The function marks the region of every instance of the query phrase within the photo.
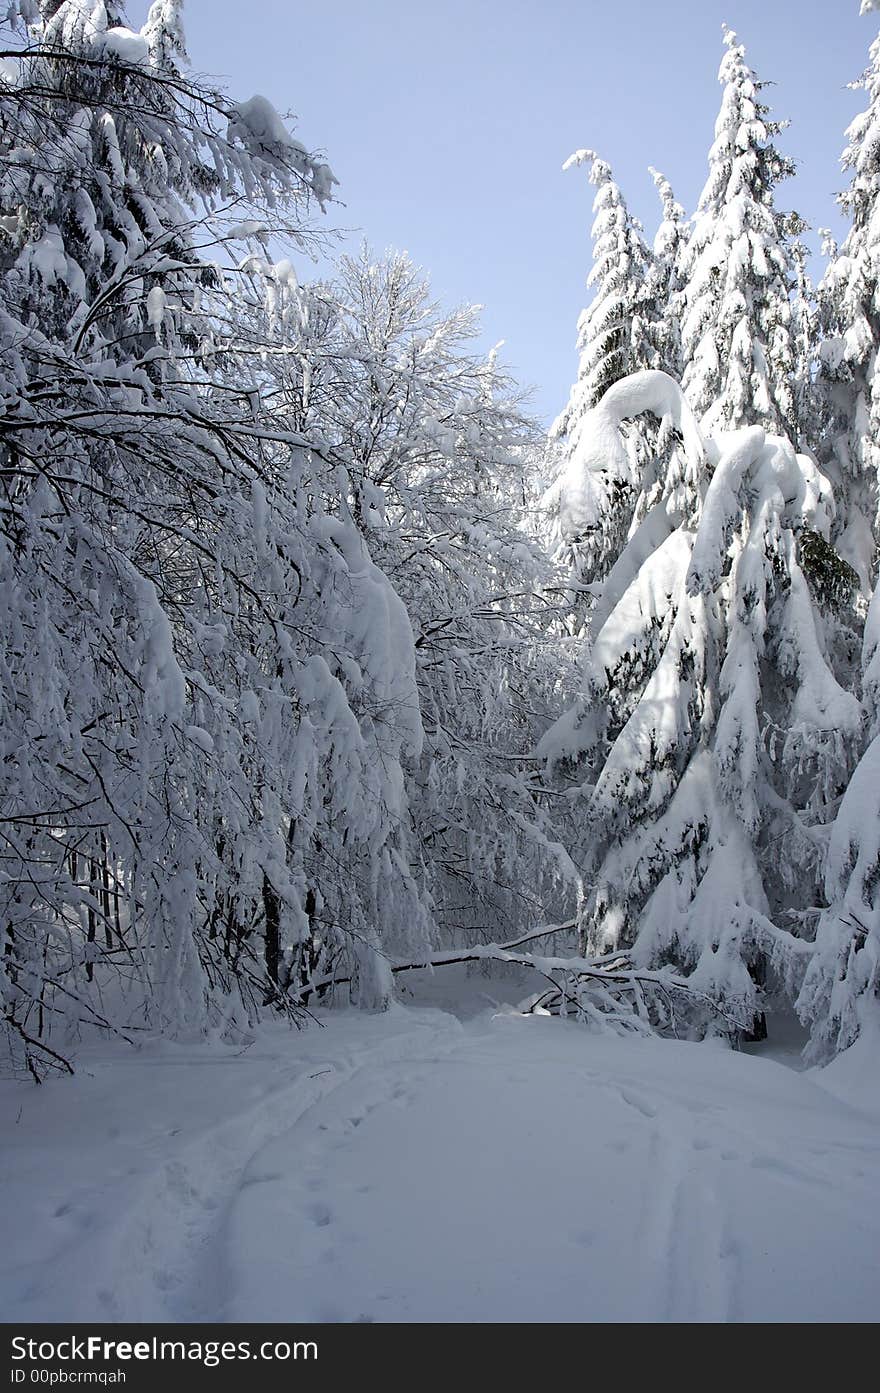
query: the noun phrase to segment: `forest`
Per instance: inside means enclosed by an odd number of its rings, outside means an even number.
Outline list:
[[[329,165],[306,150],[263,97],[238,102],[189,70],[178,0],[159,0],[137,33],[117,5],[25,0],[9,8],[2,78],[2,783],[2,998],[10,1066],[36,1077],[69,1067],[67,1043],[88,1031],[205,1031],[241,1039],[267,1011],[306,1023],[310,1005],[340,997],[374,1009],[391,999],[396,969],[458,952],[563,947],[536,985],[555,1010],[620,1029],[750,1039],[786,1004],[809,1026],[811,1059],[823,1061],[855,1040],[880,983],[880,609],[872,601],[878,542],[880,46],[861,80],[866,106],[845,137],[847,235],[812,286],[801,218],[783,205],[791,161],[737,35],[724,32],[721,103],[704,191],[691,218],[658,171],[659,228],[650,243],[600,155],[576,152],[595,188],[590,302],[578,325],[578,381],[546,439],[499,360],[473,351],[476,311],[436,305],[425,275],[402,254],[323,249],[329,275],[301,281],[294,262],[330,235],[321,223],[338,187]]]
[[[139,30],[116,0],[10,0],[0,55],[0,1079],[10,1102],[12,1278],[4,1300],[25,1319],[320,1320],[876,1319],[876,1231],[864,1157],[876,1155],[851,1070],[876,1082],[880,987],[880,37],[856,81],[862,109],[842,137],[844,237],[825,237],[817,276],[803,217],[787,205],[788,135],[736,32],[721,35],[718,111],[702,195],[689,213],[656,169],[657,231],[645,232],[601,152],[580,148],[566,164],[593,187],[592,252],[569,397],[548,434],[500,354],[481,351],[479,309],[444,306],[409,256],[343,239],[333,218],[343,192],[324,153],[308,148],[264,96],[234,97],[187,55],[182,0],[156,0]],[[540,1138],[561,1127],[556,1155],[582,1158],[546,1181],[571,1201],[562,1239],[519,1301],[496,1244],[546,1160]],[[352,1245],[346,1282],[321,1286],[336,1251],[319,1247],[344,1223],[384,1272],[403,1271],[407,1227],[356,1196],[386,1186],[423,1221],[415,1174],[439,1193],[431,1275],[380,1291]],[[443,1063],[468,1065],[450,1094],[461,1136],[491,1135],[485,1195],[437,1120]],[[572,1216],[608,1182],[603,1129],[624,1191],[648,1189],[640,1227]],[[456,1213],[485,1243],[486,1279],[469,1289],[441,1216]],[[59,1224],[82,1212],[81,1236],[15,1267],[54,1196]],[[751,1057],[795,1032],[805,1074]],[[363,1149],[356,1165],[296,1128],[317,1107],[321,1132]],[[224,1265],[212,1258],[209,1210],[224,1214]],[[791,1271],[777,1284],[765,1255],[777,1238]],[[275,1185],[300,1186],[296,1201],[260,1198]],[[297,1211],[295,1261],[279,1218]],[[70,1267],[91,1229],[96,1262]],[[634,1275],[615,1287],[630,1240]],[[521,1085],[537,1122],[523,1132]]]

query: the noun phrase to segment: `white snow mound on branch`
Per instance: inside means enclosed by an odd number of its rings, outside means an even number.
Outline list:
[[[274,106],[264,97],[258,94],[244,102],[235,104],[234,109],[236,125],[244,128],[253,138],[267,144],[279,144],[306,154],[305,147],[291,136]]]
[[[228,134],[230,141],[239,140],[251,154],[283,156],[301,175],[309,180],[314,195],[322,205],[331,197],[332,189],[338,182],[329,165],[312,159],[303,144],[290,134],[278,112],[267,98],[257,94],[244,102],[234,104],[229,115]]]
[[[150,60],[149,45],[143,34],[131,30],[124,26],[117,26],[107,30],[103,37],[103,48],[106,53],[122,62],[133,65],[148,64]]]

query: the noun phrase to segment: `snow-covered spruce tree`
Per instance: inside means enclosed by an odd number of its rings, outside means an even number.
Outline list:
[[[841,249],[831,245],[831,261],[818,293],[822,331],[818,385],[825,414],[822,457],[837,486],[841,504],[836,547],[857,572],[863,591],[873,592],[862,645],[862,686],[866,733],[862,756],[843,798],[831,832],[824,884],[827,906],[818,920],[815,955],[808,967],[797,1010],[811,1026],[811,1057],[820,1061],[852,1043],[863,1028],[880,1022],[880,661],[880,592],[877,588],[877,544],[880,539],[880,451],[877,444],[880,415],[878,348],[880,341],[877,259],[880,248],[876,230],[880,168],[877,152],[880,123],[880,37],[871,46],[869,67],[857,84],[868,93],[867,109],[850,125],[842,164],[853,172],[849,188],[839,199],[852,222]],[[862,13],[878,8],[869,0],[863,0]]]
[[[838,199],[851,224],[841,248],[829,243],[830,263],[819,287],[820,357],[817,387],[827,416],[822,447],[823,466],[832,474],[842,505],[838,550],[857,572],[864,588],[872,589],[876,572],[876,543],[880,497],[880,385],[878,358],[880,343],[880,300],[878,211],[880,182],[880,37],[871,45],[868,69],[855,85],[867,94],[867,107],[850,125],[841,162],[852,173],[849,187]]]
[[[593,264],[587,282],[594,296],[578,320],[577,343],[579,355],[578,377],[572,387],[567,404],[551,427],[548,469],[553,481],[543,501],[549,544],[557,562],[570,574],[571,628],[577,633],[582,627],[589,604],[582,586],[586,576],[595,577],[602,557],[610,565],[624,541],[625,499],[609,498],[602,527],[573,538],[561,529],[558,505],[559,481],[579,452],[582,423],[610,385],[633,372],[658,366],[657,336],[663,337],[663,304],[651,298],[652,289],[663,295],[662,283],[654,273],[651,254],[644,242],[640,224],[632,217],[608,165],[591,150],[580,150],[570,157],[564,168],[589,162],[591,182],[598,186],[593,206]],[[625,427],[636,472],[645,458],[655,454],[656,435],[645,422]],[[615,480],[614,488],[624,488],[623,480]]]
[[[581,425],[580,448],[560,486],[561,524],[577,539],[589,524],[598,527],[611,498],[627,497],[626,544],[598,590],[581,698],[548,732],[539,748],[549,761],[579,761],[584,774],[582,832],[575,855],[588,889],[582,911],[583,947],[601,953],[626,948],[643,967],[670,963],[690,973],[692,987],[720,1006],[730,1031],[749,1030],[761,1011],[760,981],[770,963],[792,985],[810,948],[785,928],[787,910],[814,904],[825,842],[827,808],[845,787],[861,719],[858,701],[837,682],[826,650],[818,569],[802,563],[803,535],[827,539],[833,511],[830,488],[809,457],[797,455],[787,439],[754,426],[713,438],[702,433],[677,384],[662,373],[642,373],[614,385]],[[648,468],[642,481],[633,477],[633,458],[621,431],[621,423],[647,410],[682,439],[663,478]],[[694,1028],[714,1028],[711,1010]]]
[[[664,371],[680,381],[682,370],[681,324],[684,305],[684,286],[683,265],[689,234],[683,207],[676,201],[670,182],[657,170],[651,167],[650,171],[661,201],[662,217],[653,243],[653,257],[648,270],[648,298],[653,308],[648,327],[656,349],[655,361],[649,365]]]
[[[263,98],[237,104],[185,74],[179,2],[158,0],[141,32],[125,29],[119,7],[67,0],[19,9],[29,25],[23,49],[10,44],[0,87],[3,420],[0,426],[3,770],[2,1004],[14,1051],[38,1075],[68,1030],[126,1022],[176,1030],[250,1018],[266,998],[295,1010],[289,972],[321,894],[350,883],[346,860],[375,852],[371,895],[351,894],[340,938],[354,953],[365,999],[380,1002],[388,985],[365,980],[377,965],[372,913],[381,875],[398,873],[387,851],[405,814],[401,759],[421,744],[412,632],[402,604],[369,559],[357,528],[329,512],[308,486],[314,456],[303,436],[274,428],[246,371],[256,346],[232,338],[238,289],[236,241],[276,233],[302,239],[309,209],[328,198],[333,175],[294,140]],[[293,830],[309,819],[332,823],[344,856],[326,855],[319,884],[299,868]]]
[[[847,787],[831,830],[823,884],[828,907],[821,913],[816,934],[816,944],[797,1003],[798,1013],[811,1027],[809,1054],[818,1063],[851,1044],[864,1028],[876,1030],[880,1024],[880,768],[880,588],[874,594],[866,626],[864,650],[864,692],[868,716],[868,744]]]
[[[792,377],[795,364],[789,296],[793,280],[789,242],[791,220],[773,206],[776,186],[793,172],[793,165],[771,142],[783,126],[771,120],[760,96],[762,86],[746,63],[744,49],[725,25],[726,52],[718,75],[724,91],[709,158],[709,172],[693,222],[693,230],[684,260],[685,307],[682,331],[684,362],[683,385],[687,399],[708,433],[753,424],[774,432],[792,435],[794,406]]]
[[[815,287],[807,269],[809,250],[801,240],[794,240],[791,249],[795,280],[791,303],[792,342],[794,355],[793,386],[793,417],[796,444],[815,453],[824,434],[824,413],[816,383],[818,364],[819,332],[818,306]]]
[[[590,163],[590,182],[597,186],[593,206],[593,264],[586,283],[594,297],[579,318],[577,344],[579,355],[578,378],[571,391],[568,403],[553,426],[552,435],[562,439],[570,436],[585,413],[592,408],[611,384],[634,371],[655,366],[655,356],[650,335],[647,283],[651,255],[643,239],[641,226],[628,210],[623,194],[614,180],[610,165],[591,150],[579,150],[567,160],[564,169]]]
[[[477,313],[470,307],[445,314],[433,301],[425,277],[404,254],[388,254],[376,260],[365,247],[358,256],[342,258],[336,280],[312,286],[279,285],[275,312],[278,329],[277,383],[270,401],[274,417],[321,444],[312,486],[329,490],[324,505],[355,525],[407,610],[415,636],[416,675],[425,733],[422,756],[408,765],[408,853],[440,945],[510,937],[553,916],[561,885],[575,878],[554,825],[558,795],[542,788],[532,753],[563,678],[556,644],[547,637],[547,567],[530,532],[524,501],[525,475],[536,432],[493,354],[487,362],[472,352]],[[397,927],[384,940],[409,953],[420,946]],[[336,474],[321,476],[328,461],[335,462]]]

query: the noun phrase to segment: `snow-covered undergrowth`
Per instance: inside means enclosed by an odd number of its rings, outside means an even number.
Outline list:
[[[876,1260],[880,1230],[874,1199],[880,1179],[880,1115],[867,1039],[826,1070],[803,1073],[717,1046],[593,1035],[574,1025],[486,1004],[517,996],[520,982],[472,975],[452,989],[470,1004],[463,1022],[433,1007],[396,1007],[387,1013],[333,1012],[322,1029],[299,1033],[267,1026],[249,1049],[152,1041],[137,1052],[107,1044],[82,1052],[76,1077],[27,1091],[9,1082],[0,1085],[0,1127],[5,1143],[6,1222],[0,1269],[0,1302],[6,1320],[389,1321],[791,1321],[874,1320],[880,1315]]]

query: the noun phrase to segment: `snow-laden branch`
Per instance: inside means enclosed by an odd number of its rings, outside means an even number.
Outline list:
[[[491,943],[426,955],[388,965],[393,976],[413,971],[429,971],[469,962],[495,963],[526,968],[549,983],[529,1004],[526,1009],[577,1016],[593,1023],[612,1024],[623,1029],[644,1032],[656,1029],[676,1031],[675,999],[683,1006],[689,1001],[737,1032],[749,1029],[749,1015],[744,1003],[740,1014],[701,989],[697,983],[668,969],[649,970],[635,964],[627,952],[592,957],[547,955],[518,951],[524,944],[557,934],[577,931],[578,921],[574,919],[562,923],[542,925],[522,936],[502,944]],[[329,974],[306,981],[295,996],[298,1001],[306,1001],[338,986],[350,984],[352,977]]]

